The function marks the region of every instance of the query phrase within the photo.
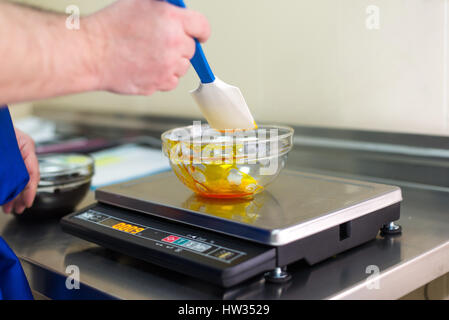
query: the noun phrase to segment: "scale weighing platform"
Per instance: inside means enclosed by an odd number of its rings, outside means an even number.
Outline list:
[[[257,275],[265,273],[270,281],[280,282],[289,280],[290,276],[286,269],[287,265],[302,259],[311,265],[349,249],[376,238],[380,229],[385,233],[399,233],[401,228],[392,223],[400,218],[401,191],[398,187],[285,170],[266,190],[251,199],[210,199],[197,196],[184,186],[171,171],[128,182],[99,189],[95,193],[97,203],[63,218],[61,222],[64,231],[113,250],[225,287],[230,287]]]

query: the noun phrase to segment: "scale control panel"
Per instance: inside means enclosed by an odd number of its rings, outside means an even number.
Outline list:
[[[246,255],[246,252],[232,249],[216,244],[214,240],[209,240],[194,234],[189,234],[183,235],[176,233],[170,232],[146,225],[142,225],[129,221],[115,218],[114,216],[102,213],[96,210],[90,209],[85,212],[75,216],[75,218],[80,219],[109,228],[115,231],[119,231],[124,233],[151,241],[153,245],[179,253],[185,251],[222,262],[228,264],[238,258]]]
[[[236,238],[157,217],[103,204],[96,204],[78,212],[64,217],[61,222],[64,231],[116,251],[192,276],[207,280],[225,287],[231,286],[263,272],[275,269],[275,248]]]

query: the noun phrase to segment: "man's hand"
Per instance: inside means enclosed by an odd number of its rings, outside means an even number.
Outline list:
[[[134,94],[149,95],[156,91],[173,90],[177,85],[178,79],[186,73],[190,65],[190,60],[195,52],[194,37],[203,42],[208,39],[210,32],[209,24],[203,15],[192,10],[180,8],[163,1],[151,0],[120,0],[109,7],[81,21],[81,29],[86,24],[90,31],[90,40],[93,46],[101,49],[100,54],[96,56],[97,70],[100,78],[99,89],[125,94]]]
[[[24,210],[31,207],[33,203],[36,193],[38,184],[40,179],[39,168],[37,157],[35,153],[35,148],[33,140],[27,135],[18,129],[15,129],[17,139],[21,154],[29,174],[30,178],[29,182],[25,188],[15,199],[8,203],[3,206],[3,210],[5,213],[9,213],[12,211],[19,214],[23,213]]]

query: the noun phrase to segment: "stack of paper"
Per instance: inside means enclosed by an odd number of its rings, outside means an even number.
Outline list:
[[[95,160],[95,174],[92,183],[92,189],[112,184],[123,182],[142,177],[170,170],[170,166],[168,160],[160,150],[134,144],[125,145],[97,152],[91,154]]]

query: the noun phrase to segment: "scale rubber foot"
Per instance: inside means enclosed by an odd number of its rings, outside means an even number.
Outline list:
[[[273,270],[265,274],[266,278],[267,281],[273,283],[284,283],[290,281],[292,277],[291,274],[288,273],[285,268],[278,267]]]
[[[380,230],[381,230],[381,234],[386,235],[397,235],[402,233],[402,228],[400,225],[393,223],[395,222],[390,222],[390,223],[383,226]]]

